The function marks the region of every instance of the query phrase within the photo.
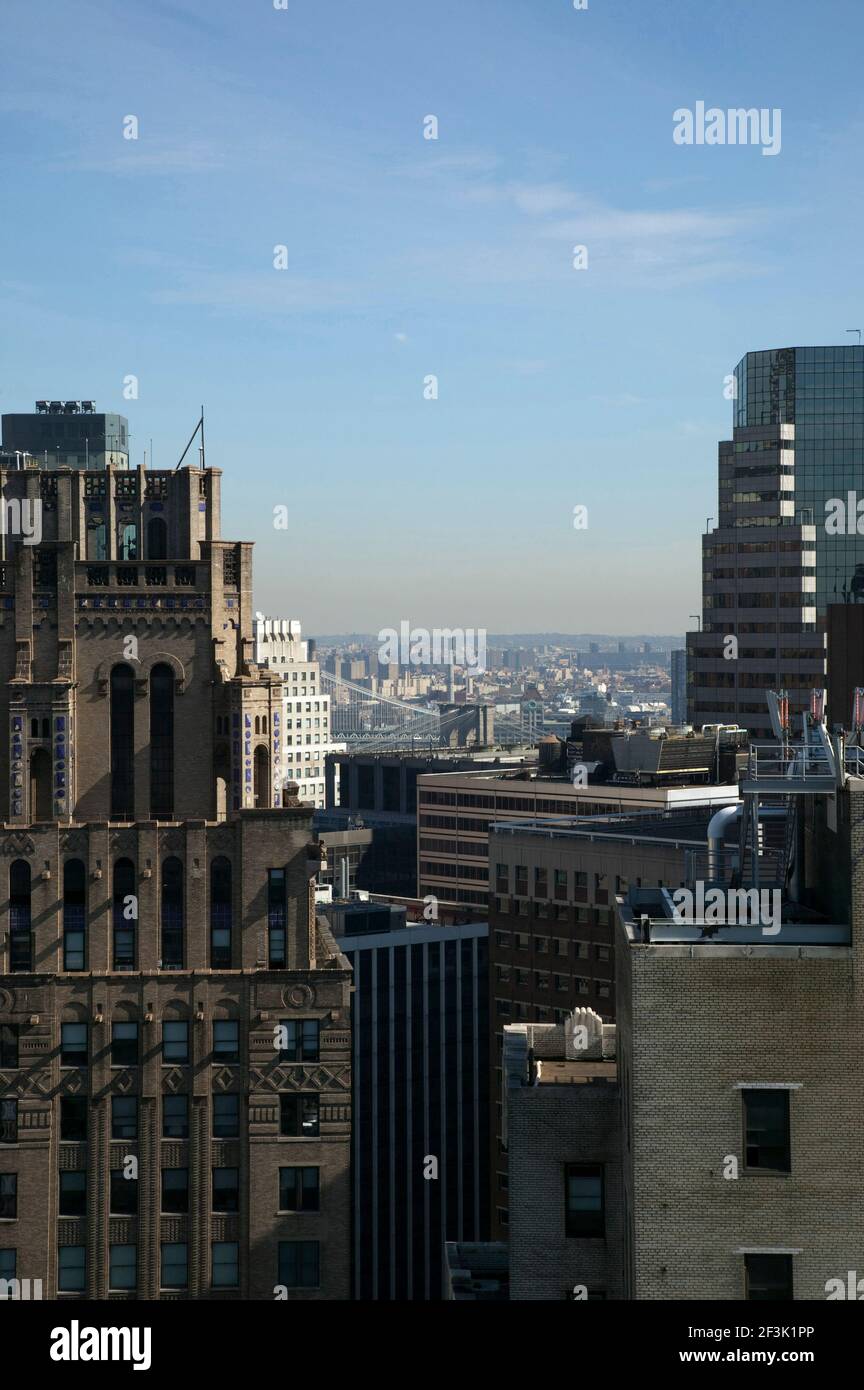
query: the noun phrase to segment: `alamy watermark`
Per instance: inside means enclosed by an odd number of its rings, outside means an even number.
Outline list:
[[[762,156],[774,156],[781,152],[781,108],[733,108],[726,111],[713,107],[706,109],[704,101],[697,101],[694,111],[687,108],[679,108],[673,114],[673,141],[679,145],[762,145]]]
[[[462,667],[471,675],[482,674],[486,669],[486,629],[438,629],[412,628],[409,620],[401,620],[398,632],[395,628],[386,628],[379,631],[378,661],[383,665],[394,663],[403,666],[420,665],[433,666],[450,665]]]
[[[697,880],[695,893],[684,887],[671,893],[674,906],[673,919],[676,923],[690,925],[747,926],[758,925],[765,936],[778,934],[781,927],[781,891],[777,889],[738,889],[706,888],[704,882]]]
[[[40,499],[19,498],[3,498],[0,507],[0,534],[21,537],[25,545],[39,545],[42,537],[42,504]]]

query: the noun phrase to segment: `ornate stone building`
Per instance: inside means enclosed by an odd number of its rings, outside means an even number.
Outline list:
[[[110,468],[0,471],[4,523],[0,579],[0,763],[4,823],[0,832],[0,1279],[43,1279],[44,1297],[104,1299],[336,1299],[349,1297],[350,967],[313,909],[318,847],[311,843],[311,811],[283,781],[282,682],[253,662],[251,545],[219,538],[219,470],[186,468],[170,473]],[[41,523],[24,538],[9,526],[26,504]]]

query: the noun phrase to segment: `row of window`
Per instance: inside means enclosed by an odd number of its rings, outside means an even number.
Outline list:
[[[320,1287],[319,1241],[281,1241],[278,1246],[277,1284],[287,1289],[310,1289]],[[135,1244],[110,1244],[109,1249],[109,1290],[114,1291],[134,1291],[137,1287],[138,1250]],[[214,1241],[211,1245],[211,1287],[215,1289],[238,1288],[240,1283],[239,1243]],[[162,1242],[160,1250],[160,1286],[164,1291],[188,1288],[188,1245],[184,1242]],[[86,1247],[82,1245],[65,1245],[58,1248],[58,1290],[66,1294],[86,1291]],[[17,1278],[17,1249],[0,1247],[0,1279],[11,1280]]]
[[[283,1060],[297,1062],[318,1061],[320,1053],[320,1021],[315,1019],[289,1019],[278,1022],[279,1033],[274,1035],[274,1049]],[[61,1022],[60,1060],[62,1066],[87,1067],[89,1063],[89,1025],[85,1022]],[[111,1065],[118,1066],[136,1066],[139,1062],[139,1024],[135,1020],[111,1023]],[[212,1021],[212,1042],[211,1061],[215,1063],[240,1062],[240,1021],[227,1019]],[[162,1052],[164,1064],[184,1064],[190,1061],[188,1020],[164,1020],[162,1027]],[[19,1056],[20,1024],[0,1024],[0,1068],[14,1069],[20,1065]]]
[[[280,1096],[280,1134],[286,1137],[317,1137],[319,1133],[319,1097],[317,1093],[297,1092]],[[60,1139],[65,1142],[84,1142],[87,1137],[89,1101],[87,1097],[62,1097],[60,1103]],[[111,1096],[111,1139],[136,1141],[139,1134],[139,1101],[137,1096]],[[240,1097],[236,1093],[212,1096],[212,1134],[214,1138],[234,1138],[240,1135]],[[188,1094],[179,1094],[162,1097],[162,1137],[172,1139],[188,1139],[190,1131]],[[0,1102],[0,1144],[16,1144],[18,1139],[18,1099],[4,1098]]]
[[[315,1166],[279,1167],[279,1213],[314,1212],[320,1211],[320,1185],[319,1168]],[[162,1167],[161,1172],[161,1214],[188,1214],[190,1197],[189,1171],[188,1167]],[[59,1173],[58,1215],[76,1217],[86,1216],[88,1175],[84,1169]],[[238,1167],[214,1166],[212,1170],[212,1212],[217,1213],[237,1213],[240,1208],[240,1177]],[[112,1169],[109,1176],[109,1211],[111,1215],[136,1216],[138,1211],[138,1177],[128,1177],[123,1169]],[[17,1190],[17,1173],[0,1174],[0,1220],[16,1220],[18,1215]]]
[[[130,858],[120,858],[113,866],[112,901],[112,970],[129,972],[137,968],[138,897],[135,866]],[[184,865],[173,855],[162,862],[160,894],[160,969],[181,970],[186,967],[184,880]],[[62,907],[63,967],[69,973],[87,970],[87,923],[88,913],[86,865],[80,859],[64,862]],[[10,971],[27,972],[33,971],[34,944],[32,928],[32,879],[30,863],[23,859],[15,860],[9,870]],[[218,856],[210,862],[210,968],[231,969],[233,958],[232,865],[226,857]],[[281,929],[274,944],[271,934],[270,967],[275,968],[285,966],[284,922],[287,911],[285,870],[269,870],[268,887],[273,908]]]

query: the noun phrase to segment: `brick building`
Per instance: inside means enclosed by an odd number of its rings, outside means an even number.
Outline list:
[[[253,661],[251,545],[219,538],[219,470],[186,468],[170,473],[109,468],[0,471],[3,507],[26,500],[41,511],[41,542],[34,546],[3,530],[0,570],[0,765],[4,822],[0,837],[0,1278],[42,1279],[46,1297],[103,1299],[344,1298],[349,1297],[350,968],[313,908],[319,850],[312,843],[311,811],[283,781],[282,680]]]

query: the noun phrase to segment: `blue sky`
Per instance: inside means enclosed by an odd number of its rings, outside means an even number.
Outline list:
[[[0,143],[4,197],[0,250],[4,338],[0,407],[26,410],[37,397],[88,397],[129,415],[134,463],[153,439],[155,467],[174,466],[205,401],[209,464],[223,468],[223,534],[256,542],[256,606],[301,619],[310,634],[417,624],[508,631],[683,631],[700,600],[699,534],[716,507],[716,442],[731,430],[723,379],[746,349],[854,341],[844,330],[860,326],[864,9],[858,0],[591,0],[584,12],[561,0],[294,0],[282,11],[269,0],[39,0],[4,0]],[[672,141],[674,110],[706,105],[782,109],[782,152],[766,158],[758,147],[681,147]],[[588,269],[573,270],[573,245],[588,246]],[[139,399],[123,402],[123,379],[138,376]],[[273,507],[288,506],[289,530],[273,529]],[[575,505],[588,506],[588,530],[573,530]],[[424,400],[424,377],[438,376],[438,400]],[[138,117],[138,140],[123,139],[125,116]],[[425,116],[438,117],[438,140],[423,139]],[[274,246],[287,246],[287,270],[274,270]]]

